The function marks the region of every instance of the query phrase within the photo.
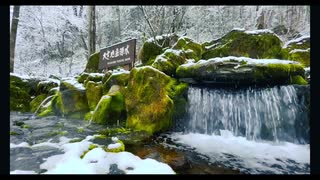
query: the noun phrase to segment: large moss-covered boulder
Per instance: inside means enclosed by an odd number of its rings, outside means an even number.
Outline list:
[[[295,39],[294,39],[290,41],[285,44],[283,50],[282,48],[282,53],[283,59],[287,59],[295,61],[300,62],[303,66],[308,67],[310,66],[310,36],[302,36],[302,37]]]
[[[56,114],[60,113],[67,116],[77,118],[81,118],[85,116],[85,115],[89,110],[87,98],[84,86],[76,81],[76,79],[70,78],[66,79],[63,79],[60,84],[60,91],[57,95],[57,97],[52,101],[55,101],[53,110],[54,110]]]
[[[182,64],[186,63],[186,59],[184,51],[171,49],[167,49],[165,52],[158,56],[156,58],[152,66],[153,67],[161,71],[170,76],[174,76],[176,71],[176,68]]]
[[[103,91],[102,84],[97,82],[92,81],[88,81],[90,82],[87,82],[85,87],[86,89],[86,96],[88,101],[88,105],[90,110],[94,110],[99,101],[103,94]]]
[[[148,39],[143,45],[138,54],[138,59],[145,65],[151,65],[156,57],[157,56],[163,52],[163,48],[170,47],[174,44],[175,44],[178,39],[178,36],[175,34],[170,34],[168,35],[156,36],[156,40],[153,38]]]
[[[281,57],[281,40],[272,32],[268,30],[245,31],[241,30],[233,30],[221,38],[208,43],[204,43],[203,45],[206,51],[202,56],[203,59],[208,59],[216,57],[236,56],[241,57],[247,57],[260,59],[267,58],[265,59],[275,58],[277,59]]]
[[[185,37],[180,37],[177,42],[173,47],[173,49],[177,49],[185,51],[184,52],[184,56],[185,54],[186,59],[193,59],[196,61],[200,60],[204,51],[204,50],[203,46],[195,42],[189,38]]]
[[[23,77],[16,74],[10,73],[10,111],[16,111],[25,112],[30,111],[30,103],[32,99],[31,98],[30,93],[32,90],[32,88],[29,82],[30,78],[26,77]]]
[[[98,72],[99,60],[100,52],[95,52],[97,53],[92,54],[89,58],[85,69],[84,72],[91,73],[96,73]]]
[[[174,103],[173,99],[181,94],[185,91],[187,86],[184,83],[182,86],[175,81],[174,79],[160,71],[150,66],[144,66],[146,67],[133,68],[130,73],[130,77],[128,85],[126,90],[125,97],[126,97],[125,101],[127,113],[127,127],[136,130],[140,130],[145,131],[150,134],[161,131],[166,130],[171,125],[174,112]]]
[[[103,85],[103,93],[106,94],[108,93],[110,89],[113,85],[117,85],[122,89],[127,86],[129,78],[130,73],[131,72],[123,69],[115,69],[117,70],[113,70],[111,74],[108,79],[107,79]]]
[[[229,56],[231,57],[217,58],[210,59],[207,61],[200,61],[196,63],[191,63],[182,65],[177,68],[177,76],[183,81],[191,83],[203,83],[226,84],[262,84],[266,85],[281,84],[305,84],[304,75],[304,68],[299,63],[292,61],[281,60],[271,59],[267,59],[261,60],[242,57],[237,57]]]
[[[110,89],[110,92],[106,95],[102,96],[92,115],[92,121],[98,123],[98,124],[102,124],[110,126],[123,124],[125,121],[126,117],[126,113],[124,97],[120,91],[120,90],[119,86],[115,85]]]

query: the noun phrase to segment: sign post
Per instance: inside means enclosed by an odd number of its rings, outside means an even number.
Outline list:
[[[129,65],[130,70],[134,65],[135,58],[136,40],[136,39],[132,39],[127,41],[116,44],[113,45],[100,50],[100,56],[98,69],[100,71],[104,69],[108,70],[108,68],[116,66],[125,65]]]

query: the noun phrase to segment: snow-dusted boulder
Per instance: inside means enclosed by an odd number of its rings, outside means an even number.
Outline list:
[[[170,47],[177,42],[177,41],[179,37],[175,34],[168,34],[166,35],[158,36],[154,37],[156,38],[156,42],[154,38],[152,38],[148,39],[143,45],[139,51],[138,55],[138,59],[145,65],[150,65],[154,62],[155,58],[163,52],[163,48]]]
[[[202,55],[202,59],[208,59],[218,57],[234,56],[241,57],[246,57],[262,59],[263,58],[280,58],[281,54],[281,41],[272,31],[268,30],[245,31],[238,29],[234,29],[221,38],[213,41],[209,42],[203,44],[206,52]]]
[[[203,83],[226,84],[270,84],[306,84],[303,66],[297,62],[284,60],[270,59],[254,59],[242,57],[236,57],[230,56],[228,57],[220,58],[216,58],[210,59],[206,61],[202,60],[196,63],[189,63],[182,65],[177,68],[177,76],[180,80],[185,81],[191,83]]]

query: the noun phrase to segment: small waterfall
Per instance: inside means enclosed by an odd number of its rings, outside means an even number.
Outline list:
[[[39,105],[37,109],[34,113],[31,118],[34,119],[35,119],[36,116],[41,107],[42,107],[48,103],[53,97],[55,95],[50,95],[52,96],[49,96],[42,101],[40,105]]]
[[[306,105],[304,96],[299,96],[295,87],[291,85],[286,86],[277,86],[270,88],[251,88],[233,89],[201,87],[190,87],[188,91],[188,100],[189,104],[187,108],[187,114],[184,119],[185,131],[204,134],[220,134],[220,130],[229,130],[236,136],[241,136],[245,137],[249,140],[258,140],[285,141],[304,144],[309,142],[309,120],[308,109]]]

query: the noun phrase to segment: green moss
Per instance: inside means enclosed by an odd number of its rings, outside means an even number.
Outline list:
[[[129,78],[129,73],[115,73],[117,74],[112,74],[106,81],[103,85],[103,94],[107,94],[112,86],[114,85],[118,85],[121,88],[125,88],[123,87],[127,86]]]
[[[125,121],[126,117],[126,113],[124,99],[123,94],[118,91],[119,92],[109,93],[109,94],[102,97],[97,106],[93,114],[92,118],[93,122],[99,123],[100,124],[115,125],[123,121]]]
[[[77,139],[73,139],[69,141],[69,143],[73,143],[80,142],[84,139],[82,138],[75,138]]]
[[[184,56],[188,59],[194,59],[196,62],[202,58],[202,54],[204,53],[204,49],[203,46],[197,43],[196,43],[189,38],[184,37],[180,37],[177,42],[173,48],[174,49],[179,49],[184,51],[185,52]]]
[[[80,157],[82,160],[84,156],[90,151],[98,147],[97,145],[91,144],[90,143],[88,150],[84,152],[83,153]]]
[[[97,53],[92,54],[89,58],[88,62],[84,71],[85,72],[91,73],[95,73],[98,72],[99,60],[100,52],[95,52]]]
[[[37,85],[37,94],[49,94],[50,90],[53,88],[58,87],[58,83],[51,81],[40,81]]]
[[[257,66],[254,71],[255,79],[256,82],[265,82],[271,84],[290,84],[290,77],[292,76],[301,75],[299,76],[304,76],[304,71],[303,66],[302,66],[298,64],[269,64],[266,66]]]
[[[19,133],[14,131],[10,131],[10,135],[14,136],[17,135],[22,135]]]
[[[100,134],[111,137],[112,136],[114,136],[120,134],[128,134],[132,131],[131,130],[126,128],[120,127],[122,128],[109,128],[102,130],[99,131],[99,135]]]
[[[45,98],[46,100],[47,95],[45,94],[41,94],[37,96],[30,102],[31,111],[30,109],[31,112],[35,112],[38,108],[41,103],[42,103]]]
[[[102,134],[98,135],[96,135],[95,134],[94,139],[107,139],[107,136],[105,135],[100,135]]]
[[[165,130],[171,125],[173,112],[174,112],[174,101],[171,99],[173,95],[172,90],[173,90],[172,86],[176,85],[176,81],[163,73],[149,66],[145,66],[147,67],[135,68],[131,70],[129,83],[125,94],[126,100],[125,100],[128,117],[127,120],[127,127],[136,130],[140,130],[148,132],[150,134],[161,131]]]
[[[186,58],[184,56],[182,51],[174,50],[177,52],[175,53],[171,51],[173,50],[169,49],[170,50],[166,51],[157,57],[152,65],[152,67],[153,67],[161,71],[170,76],[174,76],[176,72],[176,68],[182,64],[183,64],[186,62]]]
[[[81,73],[77,78],[77,81],[80,83],[84,83],[84,82],[87,78],[89,75],[89,73],[86,73],[85,72]]]
[[[141,60],[142,64],[147,65],[151,65],[154,61],[156,57],[157,56],[163,52],[163,49],[172,45],[178,40],[178,36],[175,34],[172,35],[168,37],[164,36],[163,35],[161,40],[158,40],[158,46],[153,40],[149,40],[144,43],[142,47],[139,51],[138,55],[138,59]]]
[[[296,76],[292,76],[291,79],[291,84],[306,85],[309,83],[301,76],[299,75]]]
[[[247,57],[254,58],[262,59],[281,58],[281,41],[278,37],[271,33],[255,34],[247,34],[242,31],[234,30],[219,39],[206,44],[212,46],[206,50],[202,57],[204,59],[208,59],[216,57],[237,56]]]
[[[123,142],[119,140],[115,142],[118,143],[121,145],[121,146],[117,148],[110,149],[107,147],[103,147],[103,149],[107,152],[111,152],[116,153],[125,151],[125,146]]]
[[[109,78],[112,74],[112,71],[108,70],[110,71],[107,71],[102,79],[102,83],[104,84]]]
[[[63,114],[68,116],[74,114],[80,114],[80,118],[83,118],[85,115],[89,110],[87,97],[85,91],[76,88],[72,85],[66,82],[62,81],[60,87],[61,92],[58,93],[56,98],[52,100],[55,101],[53,108],[53,111],[57,114]]]
[[[77,130],[78,133],[83,133],[84,132],[84,128],[82,127],[78,127]]]
[[[26,129],[32,128],[30,127],[32,126],[28,125],[25,124],[20,127]]]
[[[310,48],[307,52],[303,52],[299,51],[289,54],[289,58],[287,59],[299,62],[305,67],[309,67],[310,65]]]
[[[26,112],[30,111],[30,107],[31,97],[26,90],[23,89],[12,84],[10,84],[10,111],[15,111]]]
[[[89,111],[91,112],[86,113],[84,119],[87,121],[91,120],[92,116],[94,111]]]
[[[89,81],[86,85],[86,96],[88,101],[88,105],[90,110],[94,110],[99,101],[102,96],[103,91],[102,84],[100,83],[96,83],[92,81]]]

